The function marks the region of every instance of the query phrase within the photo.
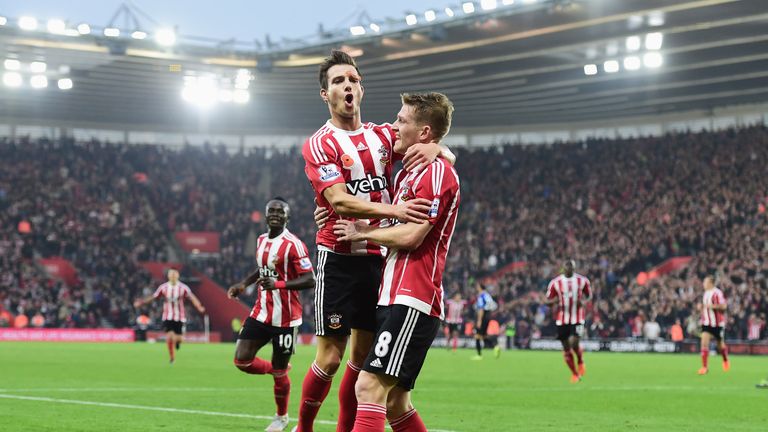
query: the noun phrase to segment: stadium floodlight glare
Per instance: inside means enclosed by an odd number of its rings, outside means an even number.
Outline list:
[[[656,68],[660,67],[663,63],[663,58],[661,54],[657,52],[648,52],[643,57],[643,63],[645,67],[650,68]]]
[[[132,32],[131,36],[133,39],[142,40],[146,38],[147,37],[147,33],[143,31],[137,30],[133,32]]]
[[[525,4],[532,4],[537,2],[537,0],[522,0],[522,3]]]
[[[473,2],[466,2],[462,4],[462,9],[465,14],[475,13],[475,6]]]
[[[627,51],[632,52],[638,51],[641,47],[642,43],[641,38],[638,36],[631,36],[626,38],[626,42],[625,44]]]
[[[410,14],[405,17],[406,24],[410,26],[416,25],[418,21],[416,15],[414,14]]]
[[[47,21],[47,29],[49,33],[56,34],[63,34],[66,29],[66,25],[64,21],[60,19],[51,19]]]
[[[505,6],[512,5],[515,3],[515,0],[502,0],[502,4]]]
[[[363,35],[367,32],[363,26],[357,25],[359,26],[354,26],[350,27],[350,33],[355,36],[358,36]]]
[[[449,17],[453,17],[455,15],[454,11],[450,7],[446,7],[444,13]]]
[[[233,96],[233,101],[236,103],[241,104],[245,104],[249,102],[250,98],[250,93],[246,90],[241,90],[239,89],[234,91]]]
[[[233,98],[233,91],[229,90],[220,90],[218,95],[219,97],[219,101],[222,102],[227,103],[232,102]]]
[[[45,72],[47,68],[47,66],[45,62],[37,61],[30,63],[30,70],[31,72],[36,74],[40,74]]]
[[[15,59],[6,59],[4,62],[4,67],[5,69],[10,71],[15,70],[20,70],[21,66],[21,64],[19,60]]]
[[[663,42],[663,34],[658,32],[648,33],[645,37],[645,48],[648,50],[657,50],[661,49]]]
[[[649,14],[648,19],[648,25],[652,27],[658,27],[664,25],[665,22],[664,13],[660,11],[654,11]]]
[[[642,65],[641,59],[639,57],[635,56],[627,56],[623,61],[624,68],[627,70],[632,71],[639,70]]]
[[[22,84],[22,75],[17,72],[5,72],[3,75],[3,84],[8,87],[20,87]]]
[[[2,26],[6,25],[7,21],[7,18],[3,16],[0,16],[0,26]]]
[[[156,38],[157,43],[163,46],[173,46],[176,42],[176,35],[174,31],[170,29],[159,29],[155,35],[155,40]]]
[[[38,22],[36,18],[28,16],[23,16],[18,19],[18,26],[23,30],[36,30],[38,26]]]
[[[91,33],[91,29],[88,23],[82,23],[77,26],[77,31],[82,35],[90,34]]]
[[[120,35],[120,31],[118,28],[108,27],[103,30],[103,32],[104,36],[111,37],[119,37]]]
[[[481,0],[480,3],[481,9],[486,10],[493,10],[497,8],[497,0]]]
[[[589,76],[598,74],[598,68],[596,64],[588,64],[584,66],[584,74]]]
[[[436,18],[436,12],[433,10],[427,10],[424,14],[425,18],[427,22],[431,22],[435,20]]]
[[[603,67],[603,68],[606,73],[614,73],[619,71],[620,67],[618,61],[614,60],[609,60],[604,62]]]
[[[381,29],[379,25],[375,23],[371,23],[369,26],[370,29],[375,32],[378,33],[382,30]]]
[[[72,88],[73,87],[73,83],[71,79],[67,78],[63,78],[58,80],[57,84],[59,89],[62,90],[68,90]]]
[[[47,87],[48,85],[48,80],[46,76],[44,75],[35,75],[30,78],[30,84],[32,88],[37,89],[42,89]]]
[[[78,30],[74,29],[66,29],[63,34],[67,36],[73,37],[77,37],[80,36],[80,32]]]
[[[248,89],[250,82],[252,78],[252,75],[248,69],[243,68],[239,69],[235,78],[235,89]]]
[[[185,78],[185,84],[182,93],[182,98],[186,101],[201,108],[206,108],[218,102],[219,98],[219,90],[216,81],[211,77],[206,76],[202,77],[197,77],[189,76]]]

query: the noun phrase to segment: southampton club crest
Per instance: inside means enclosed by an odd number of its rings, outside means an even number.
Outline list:
[[[389,152],[386,148],[382,147],[378,148],[378,152],[380,156],[380,162],[385,165],[389,163],[390,159],[389,156]]]
[[[332,313],[334,314],[330,314],[328,318],[329,324],[328,323],[329,328],[335,330],[341,328],[341,321],[342,315],[338,313]]]

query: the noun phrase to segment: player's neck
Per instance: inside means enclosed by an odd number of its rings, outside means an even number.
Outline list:
[[[361,128],[362,124],[359,114],[351,118],[347,118],[336,115],[332,113],[332,116],[330,121],[333,126],[339,129],[350,131],[355,131]]]
[[[270,228],[269,231],[268,236],[271,240],[279,236],[284,233],[285,228],[283,227],[279,227],[281,228]]]

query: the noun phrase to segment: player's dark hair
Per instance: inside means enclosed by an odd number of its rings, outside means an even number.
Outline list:
[[[333,50],[329,56],[324,59],[319,68],[319,81],[321,89],[328,90],[328,71],[332,66],[345,64],[353,66],[359,75],[362,76],[353,57],[343,51],[337,50]]]
[[[441,93],[435,92],[428,92],[430,93],[401,94],[402,103],[413,107],[415,114],[415,120],[418,124],[431,126],[433,137],[436,142],[442,139],[448,132],[450,128],[454,106],[447,96]]]

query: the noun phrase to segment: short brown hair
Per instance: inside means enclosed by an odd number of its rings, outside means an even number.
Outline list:
[[[321,89],[328,90],[328,70],[332,67],[336,65],[346,64],[355,67],[357,73],[361,76],[360,72],[353,57],[343,51],[337,50],[333,50],[329,56],[324,59],[319,68],[319,80]]]
[[[432,130],[433,136],[436,142],[443,138],[448,132],[450,128],[454,106],[447,96],[441,93],[434,92],[410,94],[407,93],[401,94],[402,103],[413,107],[415,114],[415,121],[420,124],[425,124],[430,126]]]

